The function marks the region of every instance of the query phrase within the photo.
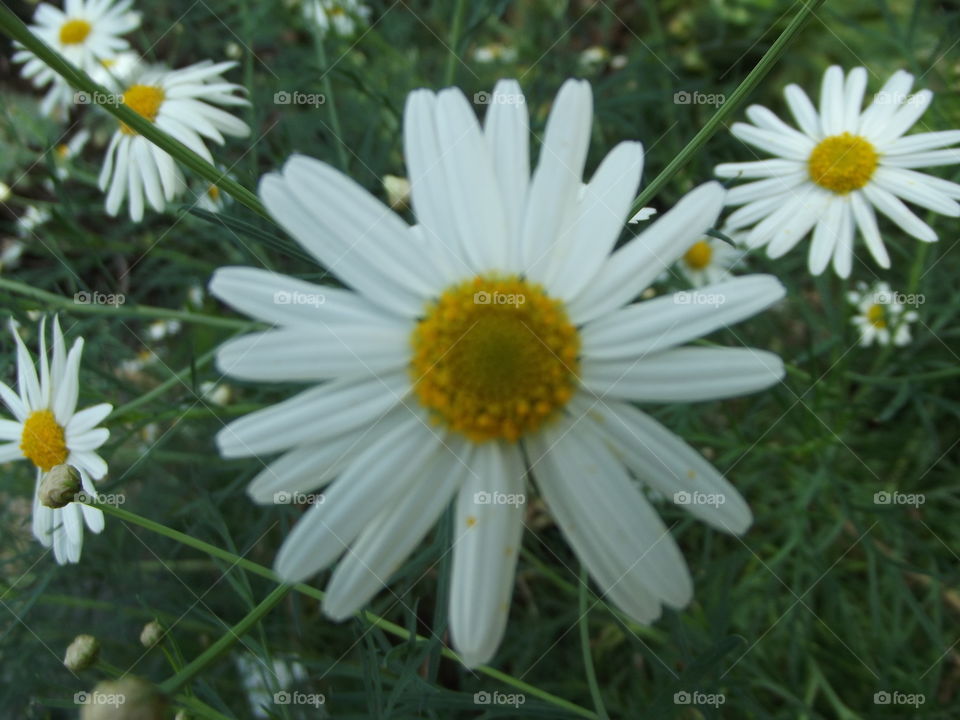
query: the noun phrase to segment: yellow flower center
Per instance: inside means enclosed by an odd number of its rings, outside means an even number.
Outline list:
[[[713,249],[707,240],[700,240],[692,245],[688,251],[684,254],[683,259],[687,266],[694,270],[702,270],[710,264],[713,253]]]
[[[207,190],[207,194],[210,199],[215,202],[219,199],[220,195],[220,191],[217,185],[211,184]]]
[[[868,309],[866,313],[867,320],[875,327],[881,329],[885,328],[887,324],[886,319],[886,314],[883,305],[879,304],[873,304]]]
[[[49,410],[38,410],[31,413],[24,424],[21,440],[20,448],[26,458],[33,462],[36,467],[46,472],[55,466],[66,462],[69,452],[66,446],[64,430],[56,421],[53,413]]]
[[[65,45],[80,44],[87,38],[92,29],[91,25],[88,21],[81,19],[69,19],[61,26],[59,36],[60,42]]]
[[[877,167],[879,155],[873,145],[863,137],[856,136],[846,133],[828,137],[821,141],[813,150],[808,160],[809,177],[813,182],[837,194],[846,194],[867,184]]]
[[[70,152],[70,147],[66,144],[60,144],[55,148],[55,152],[59,158],[63,159],[67,158]]]
[[[155,122],[158,112],[165,98],[164,89],[153,86],[136,84],[131,86],[123,95],[123,103],[151,122]],[[121,131],[134,136],[137,132],[121,122]]]
[[[561,302],[547,296],[541,287],[515,277],[478,277],[447,289],[428,309],[412,334],[413,358],[411,369],[415,392],[422,405],[432,411],[438,420],[476,442],[497,439],[514,440],[536,430],[567,403],[574,392],[578,367],[579,334],[570,321]]]

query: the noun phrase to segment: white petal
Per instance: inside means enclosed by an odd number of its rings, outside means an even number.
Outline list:
[[[17,442],[15,442],[0,444],[0,463],[4,463],[10,461],[25,458],[20,448],[20,435],[18,434],[16,438]]]
[[[909,202],[945,215],[953,217],[960,216],[960,204],[939,190],[934,182],[928,182],[927,177],[920,173],[906,174],[911,171],[895,168],[881,168],[877,169],[871,179],[871,183]]]
[[[845,201],[839,197],[833,197],[826,205],[823,215],[817,221],[809,251],[808,266],[812,275],[820,275],[829,263],[833,253],[839,234],[841,216]]]
[[[0,419],[0,440],[10,441],[15,440],[20,441],[23,431],[23,427],[22,423],[4,419]]]
[[[78,452],[90,451],[98,448],[109,439],[110,431],[106,428],[97,428],[75,436],[68,438],[68,446],[71,451]]]
[[[852,268],[854,232],[854,222],[851,203],[848,197],[843,197],[840,202],[841,210],[841,216],[836,245],[833,255],[833,269],[840,278],[848,278]]]
[[[112,404],[106,403],[101,403],[78,412],[73,415],[65,428],[67,438],[83,433],[94,428],[109,415],[113,408]]]
[[[869,137],[875,144],[882,147],[903,135],[917,122],[932,102],[933,95],[931,91],[924,89],[910,96],[886,122],[882,128],[872,133]]]
[[[882,240],[873,207],[864,197],[860,191],[855,191],[850,194],[851,208],[854,220],[869,251],[878,264],[884,268],[890,268],[890,259]]]
[[[515,80],[501,80],[496,84],[484,124],[484,133],[493,161],[505,217],[510,262],[508,270],[520,270],[520,239],[530,175],[528,114],[521,88]]]
[[[899,69],[888,80],[881,89],[874,97],[873,101],[860,117],[860,134],[872,138],[882,131],[899,106],[906,100],[913,84],[913,75]]]
[[[894,195],[875,184],[870,183],[863,187],[861,191],[868,201],[878,210],[889,218],[908,234],[920,240],[927,242],[935,242],[937,238],[936,233],[926,223],[921,220]]]
[[[748,183],[731,188],[727,193],[725,201],[727,205],[739,205],[774,196],[781,196],[809,182],[809,174],[805,166],[800,166],[792,161],[786,161],[794,164],[794,170],[786,174]]]
[[[58,386],[52,409],[57,422],[64,428],[75,413],[79,390],[79,368],[84,342],[83,337],[76,339],[68,354],[63,374],[58,380]]]
[[[785,87],[784,93],[787,104],[798,125],[805,134],[817,141],[822,139],[822,135],[819,115],[807,95],[798,85],[791,84]]]
[[[715,166],[714,172],[717,176],[725,178],[738,178],[742,179],[780,177],[784,175],[793,174],[802,169],[802,165],[797,161],[777,158],[750,162],[726,163]]]
[[[792,137],[784,137],[772,131],[760,129],[746,123],[734,123],[731,129],[733,135],[744,142],[752,145],[772,154],[792,160],[805,161],[814,147],[813,141],[808,139],[804,142]]]
[[[920,133],[901,137],[887,144],[882,148],[884,156],[884,163],[887,163],[888,156],[918,153],[960,143],[960,129],[934,132]]]
[[[33,360],[11,319],[11,328],[17,348],[17,363],[19,395],[29,412],[44,408],[42,401],[39,382]]]
[[[759,128],[770,131],[789,139],[793,142],[806,146],[809,142],[809,138],[805,135],[783,121],[774,113],[765,107],[758,105],[752,105],[747,108],[746,113],[747,117]]]
[[[821,131],[825,137],[839,134],[844,131],[844,124],[845,106],[843,92],[844,73],[839,66],[830,66],[824,75],[821,87],[820,106]]]
[[[859,132],[860,117],[863,99],[867,83],[867,70],[863,67],[855,67],[848,72],[843,89],[844,103],[842,130],[856,136]]]
[[[4,383],[0,381],[0,398],[6,406],[18,421],[23,422],[29,414],[27,407],[18,395],[8,386]]]
[[[921,168],[956,164],[960,162],[960,149],[947,149],[913,153],[883,157],[883,166],[905,168]]]

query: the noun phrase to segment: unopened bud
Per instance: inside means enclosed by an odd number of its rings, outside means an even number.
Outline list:
[[[81,634],[76,637],[67,648],[63,663],[66,668],[75,672],[84,670],[92,666],[98,659],[100,647],[98,641],[94,636],[86,634]]]
[[[83,696],[84,701],[81,713],[81,720],[166,720],[168,706],[167,699],[155,686],[139,678],[132,676],[126,676],[116,680],[109,680],[99,683],[91,692],[78,694]]]
[[[149,648],[160,642],[164,634],[164,630],[160,623],[156,620],[152,620],[144,626],[140,635],[140,642],[144,647]]]
[[[383,186],[387,196],[390,207],[394,209],[403,209],[409,204],[411,189],[410,181],[406,178],[387,174],[383,177]]]
[[[43,477],[39,489],[39,501],[45,506],[51,508],[61,508],[76,500],[78,495],[82,488],[80,472],[74,467],[65,463],[52,467]]]

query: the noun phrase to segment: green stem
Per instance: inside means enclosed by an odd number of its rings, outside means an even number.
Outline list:
[[[342,170],[347,173],[349,166],[349,158],[346,152],[335,93],[329,74],[330,70],[326,54],[324,35],[319,26],[315,26],[314,33],[316,49],[321,75],[321,85],[325,98],[325,104],[328,109],[339,162]]]
[[[289,585],[279,585],[260,603],[249,612],[246,616],[230,629],[213,644],[175,675],[159,685],[160,689],[169,694],[174,694],[189,683],[191,679],[217,660],[235,644],[248,631],[274,608],[293,588]]]
[[[602,720],[609,720],[598,683],[591,653],[588,620],[589,611],[587,606],[588,598],[588,576],[585,568],[581,566],[579,590],[579,630],[584,668],[591,697],[598,716]]]
[[[118,507],[95,503],[104,513],[148,530],[227,562],[233,565],[282,585],[282,580],[270,569],[223,549]],[[598,716],[592,711],[527,683],[486,665],[482,665],[473,669],[477,672],[516,688],[531,696],[590,720],[599,720]],[[429,640],[418,634],[412,634],[406,629],[371,612],[363,611],[358,614],[363,620],[404,641],[414,640],[425,644]],[[297,583],[290,586],[294,590],[320,602],[324,597],[324,592],[303,583]],[[443,647],[440,653],[448,659],[460,662],[460,657],[451,649]]]
[[[461,39],[463,24],[465,5],[464,0],[456,0],[450,36],[449,51],[444,76],[444,85],[449,86],[453,85],[456,75],[456,67],[460,60],[458,54],[458,49]]]
[[[189,709],[193,715],[203,718],[208,718],[211,720],[232,720],[231,717],[223,714],[196,698],[188,695],[180,695],[175,698],[176,703]]]
[[[0,289],[41,300],[50,304],[84,314],[172,319],[198,324],[235,329],[249,329],[253,326],[250,321],[215,316],[143,305],[127,305],[119,303],[115,305],[84,303],[73,297],[67,297],[48,292],[20,282],[0,277]]]
[[[752,70],[704,126],[683,149],[654,179],[640,194],[634,202],[631,211],[631,216],[647,204],[712,136],[727,119],[735,112],[750,93],[754,90],[784,53],[789,45],[815,10],[826,0],[808,0]]]
[[[85,72],[74,66],[35,36],[19,18],[6,5],[0,4],[0,30],[32,52],[76,90],[87,93],[92,103],[98,105],[173,157],[189,169],[231,195],[239,202],[264,217],[269,217],[256,195],[222,172],[202,157],[160,129],[152,122],[121,103],[113,101],[115,94],[95,82]]]

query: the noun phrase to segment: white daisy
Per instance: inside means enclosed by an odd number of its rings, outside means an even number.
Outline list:
[[[209,290],[238,310],[276,327],[224,343],[216,358],[221,371],[245,380],[319,383],[286,401],[239,419],[217,434],[218,447],[225,458],[283,453],[260,473],[248,489],[254,500],[271,503],[276,493],[309,493],[330,484],[284,542],[275,566],[285,580],[308,578],[341,558],[328,585],[323,609],[331,618],[344,619],[368,603],[454,500],[456,524],[449,614],[453,643],[469,667],[491,659],[507,622],[530,473],[571,545],[607,598],[641,623],[658,618],[662,604],[681,608],[691,599],[691,579],[679,550],[631,474],[653,488],[723,495],[723,505],[689,504],[684,507],[720,529],[742,533],[752,521],[749,508],[734,488],[694,450],[632,404],[713,400],[761,390],[782,377],[782,362],[771,353],[746,348],[688,347],[684,343],[754,314],[782,297],[784,288],[771,276],[742,277],[713,287],[727,301],[719,308],[680,303],[673,295],[631,305],[649,284],[715,222],[725,194],[716,182],[695,189],[634,240],[614,251],[642,174],[641,144],[625,141],[608,154],[584,189],[581,182],[590,136],[593,97],[586,81],[565,83],[550,111],[537,169],[529,176],[527,109],[516,81],[498,83],[482,129],[467,99],[456,89],[412,92],[404,116],[405,155],[418,227],[411,227],[352,180],[320,161],[297,155],[258,186],[264,206],[297,241],[351,289],[332,288],[253,268],[220,268]]]
[[[85,129],[81,129],[72,136],[67,142],[57,145],[54,149],[55,175],[62,180],[68,178],[70,171],[70,162],[83,150],[90,138],[90,133]]]
[[[28,206],[22,216],[18,217],[15,224],[18,236],[25,237],[33,232],[36,228],[50,220],[52,216],[51,211],[46,208],[40,208],[36,206]]]
[[[372,9],[357,0],[305,0],[303,7],[304,16],[307,20],[317,24],[322,34],[332,30],[335,35],[348,36],[355,34],[358,25],[366,25],[369,21]]]
[[[39,378],[32,359],[12,321],[11,326],[17,348],[18,393],[0,381],[0,398],[15,419],[0,419],[0,463],[22,458],[29,460],[36,468],[36,487],[38,492],[43,474],[55,466],[66,463],[79,470],[84,491],[92,497],[97,494],[91,481],[101,479],[107,473],[107,464],[95,451],[109,438],[109,430],[96,426],[112,411],[112,404],[102,403],[77,412],[79,373],[83,339],[78,337],[67,354],[59,322],[55,316],[52,335],[52,358],[47,358],[45,318],[40,321],[39,355],[40,365]],[[80,503],[69,503],[64,508],[54,509],[41,504],[35,492],[32,527],[34,536],[46,547],[52,547],[59,564],[78,562],[81,554],[84,521],[92,532],[99,533],[104,527],[103,511]]]
[[[203,178],[199,178],[194,182],[193,191],[195,198],[195,206],[200,209],[213,213],[220,213],[232,200],[229,195],[224,193],[217,184],[211,183]],[[235,179],[232,174],[227,173],[227,177]],[[218,169],[223,170],[223,168],[218,166]]]
[[[153,69],[145,71],[123,94],[123,103],[213,164],[213,159],[204,141],[210,140],[223,145],[224,134],[239,137],[249,135],[249,128],[244,122],[217,106],[247,105],[248,101],[234,93],[243,90],[241,86],[226,82],[220,75],[235,66],[235,62],[215,63],[204,61],[179,70]],[[172,157],[122,123],[111,139],[99,179],[100,188],[107,192],[106,212],[113,217],[117,214],[124,199],[128,197],[130,218],[139,222],[143,218],[144,196],[157,213],[163,211],[166,202],[172,201],[185,187],[182,173]]]
[[[692,245],[677,263],[677,267],[694,288],[719,282],[729,277],[731,269],[742,259],[744,252],[723,240],[709,236],[704,236]]]
[[[852,324],[860,331],[860,346],[869,347],[875,342],[882,346],[888,345],[903,346],[909,344],[912,339],[909,325],[920,318],[916,311],[905,309],[904,296],[899,293],[892,292],[887,282],[879,282],[870,287],[861,282],[855,291],[848,292],[848,301],[858,309],[858,314],[851,319]]]
[[[62,10],[44,2],[38,5],[33,18],[35,24],[30,27],[31,32],[72,64],[89,74],[94,75],[103,68],[103,63],[112,61],[117,54],[129,48],[128,42],[121,37],[140,26],[140,15],[130,10],[132,0],[67,0]],[[25,63],[21,74],[37,87],[51,86],[41,104],[41,112],[50,115],[61,115],[72,101],[74,92],[66,81],[29,50],[20,49],[13,56],[14,62]]]
[[[874,207],[910,235],[926,243],[938,240],[934,231],[905,205],[904,201],[953,217],[960,216],[960,184],[916,172],[914,168],[960,163],[960,149],[945,147],[960,142],[960,129],[905,135],[929,106],[933,94],[927,89],[910,95],[914,76],[899,70],[861,113],[868,72],[860,66],[846,74],[834,65],[825,72],[818,113],[802,89],[793,84],[785,88],[786,101],[800,130],[789,126],[764,107],[751,105],[746,114],[754,124],[735,123],[731,132],[738,138],[778,158],[753,162],[722,164],[715,169],[720,177],[762,178],[728,191],[727,205],[744,205],[726,219],[725,233],[753,226],[744,236],[748,248],[766,246],[770,258],[782,257],[813,229],[808,262],[810,271],[818,276],[831,261],[837,274],[846,278],[851,272],[855,227],[878,264],[887,269],[891,263],[879,232]]]

